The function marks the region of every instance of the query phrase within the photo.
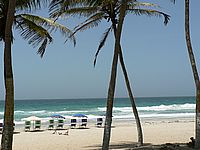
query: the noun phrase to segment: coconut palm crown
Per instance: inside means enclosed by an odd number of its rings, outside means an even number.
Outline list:
[[[76,42],[74,36],[72,36],[72,31],[60,24],[51,19],[36,15],[33,15],[32,12],[37,10],[48,3],[48,0],[17,0],[16,3],[14,20],[13,25],[15,29],[19,32],[23,39],[27,40],[29,45],[30,43],[33,47],[37,47],[39,44],[38,53],[42,57],[44,54],[46,48],[49,43],[52,43],[53,39],[52,34],[51,36],[52,31],[54,31],[58,30],[66,37],[70,37],[74,44],[74,46]],[[5,25],[7,14],[8,4],[8,0],[0,0],[0,41],[5,41]],[[14,38],[14,36],[12,36],[12,41]]]
[[[69,16],[86,17],[87,19],[83,22],[74,28],[75,30],[73,34],[73,35],[77,33],[79,31],[83,31],[90,28],[97,27],[105,18],[108,22],[112,22],[112,26],[105,30],[105,31],[103,35],[98,48],[95,56],[94,65],[96,64],[96,59],[98,55],[99,52],[104,45],[109,34],[112,31],[113,27],[113,22],[116,26],[117,25],[119,17],[119,10],[121,5],[121,1],[117,0],[89,0],[85,1],[79,0],[52,0],[52,1],[50,5],[50,15],[51,17],[56,18],[64,16]],[[147,3],[143,2],[139,2],[135,0],[128,0],[127,3],[126,15],[128,14],[139,15],[143,15],[160,17],[163,16],[164,18],[164,24],[166,25],[168,22],[170,18],[171,17],[167,14],[157,10],[154,8],[159,8],[159,6],[155,4]]]

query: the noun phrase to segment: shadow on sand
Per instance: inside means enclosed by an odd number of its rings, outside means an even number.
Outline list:
[[[18,131],[14,131],[13,134],[20,134],[20,132]],[[2,135],[2,132],[0,132],[0,135]]]
[[[125,150],[195,150],[192,148],[188,147],[186,143],[169,143],[158,145],[153,145],[149,143],[145,143],[142,147],[141,145],[139,148],[137,143],[129,142],[120,142],[122,143],[111,144],[109,148],[109,149],[114,150],[120,150],[118,149]],[[101,145],[93,145],[91,146],[84,147],[86,148],[84,149],[99,150],[101,149]]]

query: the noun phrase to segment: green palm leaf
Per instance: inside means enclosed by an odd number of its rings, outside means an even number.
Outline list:
[[[137,8],[142,7],[160,7],[158,5],[150,3],[144,2],[133,2],[131,1],[128,5],[129,8],[134,8],[139,7]]]
[[[16,3],[16,10],[19,11],[25,11],[23,10],[31,11],[32,9],[37,10],[35,9],[40,9],[42,5],[43,6],[45,6],[43,7],[47,6],[47,4],[49,0],[17,0]]]
[[[68,38],[70,37],[70,40],[74,43],[74,47],[76,43],[76,40],[74,36],[72,35],[73,33],[71,30],[60,24],[51,19],[46,18],[39,16],[32,15],[26,14],[25,14],[20,15],[24,17],[23,18],[27,19],[35,23],[40,26],[44,27],[45,28],[49,31],[51,32],[54,31],[59,30],[61,34],[65,37],[69,37]]]
[[[98,48],[95,55],[94,63],[94,67],[95,67],[98,55],[100,51],[103,47],[104,46],[108,36],[112,28],[112,26],[105,31],[101,40]]]
[[[17,15],[16,18],[16,29],[18,29],[19,30],[21,35],[24,38],[22,39],[28,40],[28,43],[32,45],[33,47],[37,47],[41,42],[40,48],[39,46],[38,52],[41,56],[42,57],[45,51],[47,44],[52,42],[52,37],[47,30],[38,24],[37,24],[31,20],[30,20],[26,18],[22,15]]]
[[[162,12],[156,10],[144,9],[134,9],[128,8],[127,11],[128,12],[132,13],[136,15],[140,15],[155,16],[159,17],[163,16],[164,18],[164,24],[166,25],[170,19],[170,16],[169,15]]]
[[[97,13],[99,14],[96,14],[92,16],[88,19],[83,22],[79,25],[74,28],[75,30],[73,34],[75,34],[79,31],[83,31],[90,28],[97,27],[103,18],[102,13]]]
[[[57,23],[50,19],[45,18],[38,16],[26,14],[20,14],[22,15],[18,15],[15,17],[16,27],[19,31],[20,29],[21,36],[30,42],[27,42],[35,47],[42,43],[40,47],[39,48],[38,53],[41,54],[41,58],[43,56],[47,44],[52,42],[52,36],[49,34],[53,31],[59,30],[65,37],[70,37],[70,38],[74,43],[75,46],[76,42],[75,38],[72,34],[73,32],[64,26],[61,25]]]
[[[50,15],[52,18],[56,18],[60,16],[64,13],[72,8],[76,8],[81,7],[85,5],[86,7],[86,1],[84,0],[52,0],[49,6],[49,9]]]
[[[62,13],[61,16],[67,16],[65,15],[75,16],[84,17],[88,17],[94,14],[95,13],[99,12],[98,11],[96,7],[79,7],[77,8],[71,8],[68,10]]]
[[[53,18],[59,17],[63,12],[68,9],[68,5],[70,4],[70,1],[60,0],[52,0],[49,6],[50,17]]]

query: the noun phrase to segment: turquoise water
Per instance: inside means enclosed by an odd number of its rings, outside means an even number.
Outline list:
[[[15,100],[15,121],[17,125],[23,123],[23,118],[25,118],[34,115],[44,119],[42,120],[48,120],[49,117],[54,114],[59,114],[64,116],[67,118],[71,116],[76,113],[82,113],[88,116],[88,118],[95,118],[96,116],[100,116],[105,115],[106,107],[106,99],[102,98],[97,99],[62,99],[40,100],[41,99],[33,100]],[[141,118],[162,117],[167,117],[171,118],[176,117],[194,117],[195,107],[195,98],[193,97],[153,97],[149,98],[136,98],[136,104]],[[114,102],[113,114],[113,118],[118,119],[128,119],[133,118],[131,105],[129,98],[117,98]],[[3,117],[4,101],[0,101],[0,121]]]

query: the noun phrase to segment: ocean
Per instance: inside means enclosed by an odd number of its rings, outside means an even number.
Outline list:
[[[44,122],[49,120],[51,115],[55,114],[59,114],[66,117],[66,118],[70,118],[73,114],[80,113],[87,115],[89,119],[93,119],[99,116],[104,116],[106,112],[106,98],[93,98],[95,99],[89,98],[91,99],[53,99],[47,100],[49,99],[21,100],[15,100],[15,124],[22,124],[24,123],[23,119],[30,116],[34,115],[41,118]],[[139,112],[139,116],[142,118],[166,118],[189,117],[194,117],[195,113],[195,97],[145,97],[140,98],[136,98],[136,102],[137,108]],[[130,102],[129,98],[116,98],[114,101],[113,115],[113,119],[134,119]],[[0,121],[2,121],[4,108],[4,101],[0,101]]]

